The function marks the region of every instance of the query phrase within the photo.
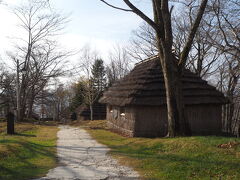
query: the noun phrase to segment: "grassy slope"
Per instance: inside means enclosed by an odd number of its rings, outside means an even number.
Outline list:
[[[111,148],[110,154],[117,158],[123,163],[131,166],[140,172],[142,176],[148,179],[165,179],[169,180],[174,179],[178,180],[181,179],[221,179],[227,179],[231,180],[236,179],[236,180],[240,179],[240,147],[239,145],[232,148],[225,149],[216,147],[220,144],[227,143],[231,141],[236,141],[240,143],[240,140],[236,138],[218,137],[211,136],[207,137],[189,137],[167,138],[157,138],[153,139],[147,138],[126,138],[106,130],[105,129],[104,121],[92,122],[83,125],[89,127],[87,128],[91,135],[101,143],[106,145]]]
[[[46,174],[48,170],[56,166],[56,155],[55,157],[56,149],[56,141],[57,139],[56,134],[59,129],[55,126],[44,126],[28,124],[17,124],[16,129],[17,134],[13,136],[9,136],[5,134],[6,123],[0,123],[0,180],[13,180],[17,179],[19,180],[42,176]]]

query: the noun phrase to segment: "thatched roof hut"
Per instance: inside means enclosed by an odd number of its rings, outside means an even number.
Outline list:
[[[106,118],[106,106],[105,104],[101,104],[97,102],[93,104],[93,120],[105,120]],[[89,120],[91,119],[91,115],[89,106],[82,104],[84,105],[79,106],[75,111],[76,114],[77,112],[77,120]]]
[[[157,57],[153,57],[139,63],[135,67],[130,73],[121,80],[116,83],[105,92],[100,100],[101,103],[107,104],[107,118],[109,126],[116,131],[128,136],[165,136],[167,132],[167,114],[164,81],[163,75],[161,71],[160,61]],[[221,131],[221,105],[227,102],[227,101],[223,94],[216,90],[216,88],[210,85],[195,74],[186,69],[182,79],[183,87],[184,101],[186,106],[187,114],[190,123],[191,129],[194,134],[219,134]]]

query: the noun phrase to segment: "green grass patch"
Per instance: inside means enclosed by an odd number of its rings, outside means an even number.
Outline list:
[[[16,134],[12,136],[6,135],[6,123],[0,123],[0,180],[23,180],[38,177],[44,176],[48,171],[50,169],[56,166],[57,161],[56,158],[56,141],[57,139],[56,134],[58,130],[57,126],[49,126],[35,125],[27,123],[16,124],[15,128]]]
[[[240,180],[240,144],[226,148],[219,148],[219,144],[226,144],[229,142],[240,143],[240,139],[235,138],[208,136],[183,137],[171,138],[127,138],[111,132],[105,129],[104,121],[90,121],[90,123],[84,123],[84,126],[92,136],[94,138],[99,142],[106,145],[111,148],[110,154],[119,160],[123,164],[131,166],[139,172],[144,178],[149,179],[169,180],[202,179],[211,180],[215,179],[230,180]]]

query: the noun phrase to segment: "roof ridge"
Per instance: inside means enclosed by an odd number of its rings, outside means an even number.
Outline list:
[[[153,55],[155,56],[152,56],[146,59],[139,61],[141,62],[135,63],[135,67],[136,66],[138,65],[149,61],[159,57],[158,55]]]

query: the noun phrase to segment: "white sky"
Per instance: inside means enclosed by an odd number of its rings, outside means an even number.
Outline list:
[[[127,43],[131,35],[131,31],[137,28],[141,24],[142,20],[138,17],[132,13],[119,11],[111,8],[107,6],[98,0],[50,0],[53,8],[59,10],[65,14],[71,14],[70,16],[71,22],[67,26],[65,32],[59,40],[63,47],[70,50],[80,50],[86,43],[90,43],[93,47],[99,50],[104,60],[107,61],[107,54],[113,45],[117,43],[123,44]],[[1,26],[0,31],[0,54],[3,59],[5,58],[6,51],[10,50],[13,45],[10,37],[16,36],[20,35],[18,33],[17,20],[15,16],[10,12],[10,6],[21,3],[24,0],[13,0],[9,1],[5,0],[4,3],[7,3],[7,5],[0,5],[0,22]],[[133,0],[132,2],[139,6],[142,10],[148,14],[150,14],[151,9],[149,0]],[[108,1],[118,6],[125,7],[121,0],[109,0]],[[76,55],[75,57],[71,57],[73,61],[77,59]]]

